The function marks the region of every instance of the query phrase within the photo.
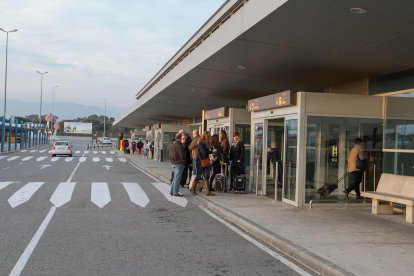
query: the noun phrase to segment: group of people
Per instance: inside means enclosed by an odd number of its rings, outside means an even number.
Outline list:
[[[130,153],[135,154],[136,151],[140,155],[143,153],[144,158],[153,158],[154,151],[154,147],[152,142],[148,139],[144,142],[140,138],[136,143],[134,139],[131,143],[127,139],[123,139],[121,143],[123,150],[124,154],[128,154]]]
[[[244,174],[245,164],[245,149],[243,141],[240,140],[240,135],[237,131],[233,135],[233,141],[231,146],[225,130],[221,130],[219,134],[211,135],[209,131],[205,131],[201,136],[196,128],[192,133],[192,138],[182,130],[177,133],[173,142],[169,148],[169,155],[172,165],[171,187],[170,194],[173,196],[183,196],[179,191],[180,187],[184,187],[189,178],[189,187],[192,194],[197,196],[197,183],[203,180],[203,185],[206,195],[211,196],[214,190],[213,185],[216,175],[221,172],[223,165],[226,169],[230,164],[230,180],[229,191],[233,189],[235,175]],[[224,191],[227,192],[227,187],[224,187]]]

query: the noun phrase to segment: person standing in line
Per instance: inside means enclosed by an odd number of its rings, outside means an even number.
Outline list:
[[[362,180],[363,172],[361,169],[357,168],[357,159],[364,160],[365,158],[364,153],[363,140],[360,138],[356,138],[355,143],[353,147],[350,151],[348,156],[347,171],[349,174],[349,183],[348,188],[343,191],[347,200],[349,199],[349,193],[354,189],[356,194],[356,199],[361,199],[360,192],[360,184]]]
[[[210,133],[207,131],[205,131],[198,145],[198,149],[200,162],[200,164],[202,159],[209,158],[209,154],[211,153],[210,137]],[[210,166],[206,166],[208,167],[202,167],[202,172],[204,180],[204,184],[203,186],[205,190],[206,194],[206,196],[210,196],[214,195],[210,190],[209,182],[210,176]]]
[[[187,179],[189,175],[189,167],[191,163],[191,155],[188,147],[191,142],[191,139],[185,132],[184,130],[179,130],[179,132],[177,133],[181,134],[185,141],[183,144],[186,157],[185,167],[183,172],[180,184],[181,187],[184,187],[187,181]],[[189,139],[190,141],[186,141]]]
[[[132,154],[134,154],[136,150],[136,144],[135,140],[132,140],[131,145]]]
[[[175,196],[183,196],[179,191],[180,187],[180,183],[182,174],[185,166],[185,161],[186,163],[185,157],[184,148],[182,144],[182,136],[181,134],[177,134],[174,143],[170,144],[169,149],[169,155],[172,166],[172,168],[174,172],[174,178],[171,187],[170,191],[170,195]]]
[[[138,154],[141,155],[143,145],[144,145],[141,139],[139,139],[136,146],[137,146]]]
[[[223,128],[220,132],[220,140],[222,151],[222,160],[224,164],[226,164],[225,178],[226,177],[228,177],[228,170],[230,162],[230,145],[226,131]],[[224,189],[224,192],[227,192],[227,183],[226,185],[223,189]],[[226,184],[227,182],[227,181],[225,182]]]
[[[201,137],[198,130],[196,129],[192,130],[193,139],[190,145],[189,144],[189,149],[191,153],[192,161],[193,168],[192,175],[190,182],[190,190],[193,195],[197,195],[196,189],[198,181],[201,180],[202,171],[201,162],[199,156],[198,149],[198,145],[200,141]]]
[[[240,134],[238,132],[234,132],[233,137],[233,141],[232,145],[230,149],[230,158],[231,164],[230,175],[231,177],[230,182],[230,186],[229,190],[232,191],[234,186],[234,180],[236,175],[239,175],[244,174],[245,151],[245,147],[243,142],[240,138]]]
[[[219,134],[215,134],[211,136],[211,141],[210,143],[212,148],[211,152],[212,156],[210,159],[213,163],[212,164],[212,173],[209,180],[209,187],[210,191],[215,191],[212,186],[215,176],[221,172],[222,152],[221,143],[220,145],[219,138]]]

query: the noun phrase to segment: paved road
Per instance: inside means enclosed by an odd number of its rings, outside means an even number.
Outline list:
[[[77,275],[295,275],[304,272],[287,266],[243,238],[218,221],[192,201],[193,197],[175,198],[168,196],[169,186],[152,178],[141,171],[111,149],[85,150],[87,146],[80,141],[74,141],[75,153],[73,158],[62,157],[52,158],[48,152],[48,146],[0,156],[0,275]]]

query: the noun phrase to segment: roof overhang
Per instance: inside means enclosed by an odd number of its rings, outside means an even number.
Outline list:
[[[411,13],[414,8],[414,1],[406,0],[367,0],[363,1],[299,0],[280,1],[268,0],[246,2],[200,44],[181,60],[182,54],[192,43],[205,34],[205,29],[214,25],[229,10],[242,1],[228,1],[203,27],[137,95],[137,101],[115,124],[119,126],[139,127],[157,122],[166,122],[186,119],[201,115],[201,110],[208,110],[223,106],[244,107],[250,99],[286,90],[301,91],[323,91],[330,86],[362,78],[369,78],[414,68],[414,18]],[[357,6],[368,11],[364,14],[356,14],[349,11]]]

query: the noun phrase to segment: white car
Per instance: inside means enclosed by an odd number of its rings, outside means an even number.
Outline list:
[[[71,157],[72,157],[72,145],[67,141],[55,141],[51,148],[51,153],[53,157],[57,155],[67,155]]]
[[[112,140],[111,142],[110,138],[106,137],[104,137],[102,141],[102,144],[112,144]]]

